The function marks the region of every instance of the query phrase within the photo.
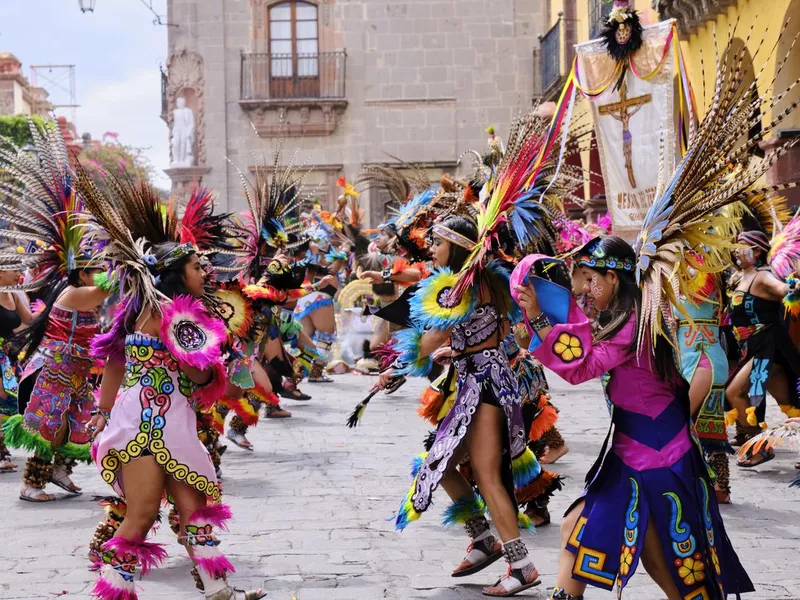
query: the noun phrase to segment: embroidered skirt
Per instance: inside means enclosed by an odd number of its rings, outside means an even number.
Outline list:
[[[638,566],[649,524],[656,527],[670,574],[682,597],[692,600],[726,599],[728,595],[754,591],[753,585],[743,568],[727,536],[705,463],[697,446],[689,434],[687,401],[677,398],[655,419],[615,407],[613,417],[615,431],[611,451],[599,460],[590,474],[591,480],[581,499],[585,504],[566,546],[576,557],[572,578],[610,591],[616,583],[619,597]]]

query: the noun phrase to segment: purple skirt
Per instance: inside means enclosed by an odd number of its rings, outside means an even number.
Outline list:
[[[697,444],[682,434],[689,436],[688,402],[678,397],[655,419],[614,407],[613,420],[615,431],[610,452],[602,457],[582,497],[585,505],[565,548],[576,555],[573,578],[610,591],[617,584],[620,597],[625,586],[637,568],[649,523],[656,527],[670,573],[682,597],[691,600],[727,599],[728,595],[755,591],[754,587],[738,558],[726,533],[708,470]],[[632,447],[638,450],[635,454],[628,452]]]

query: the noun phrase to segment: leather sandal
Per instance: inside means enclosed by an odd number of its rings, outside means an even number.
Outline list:
[[[538,570],[531,564],[516,570],[509,565],[507,573],[502,577],[492,586],[483,589],[483,595],[491,597],[510,597],[533,587],[538,586],[541,582],[538,576]]]
[[[266,592],[260,588],[253,590],[247,591],[227,586],[227,587],[214,593],[205,595],[206,600],[260,600],[266,596]]]
[[[739,468],[754,468],[762,465],[770,461],[775,458],[774,452],[770,450],[762,450],[762,451],[755,453],[736,463]],[[751,462],[758,457],[762,458],[756,462]]]
[[[229,440],[237,446],[243,449],[250,451],[254,451],[253,445],[247,439],[244,434],[239,433],[232,430],[229,430],[226,436]]]
[[[55,501],[56,497],[50,494],[45,493],[43,489],[37,488],[30,486],[26,486],[21,489],[19,499],[25,501],[35,503],[42,503]]]
[[[63,467],[59,465],[55,465],[51,474],[50,482],[62,489],[72,494],[79,495],[83,493],[80,487],[74,484],[70,477],[69,472]]]
[[[492,536],[488,538],[477,542],[471,542],[467,550],[467,556],[463,559],[461,563],[451,574],[452,577],[463,577],[471,575],[480,571],[494,563],[502,557],[502,544]],[[470,555],[475,551],[479,552],[484,556],[475,562],[470,560]]]

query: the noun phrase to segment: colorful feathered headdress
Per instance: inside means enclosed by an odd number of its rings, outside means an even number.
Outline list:
[[[554,187],[559,179],[573,178],[576,174],[568,166],[557,172],[558,152],[554,152],[559,134],[559,125],[550,124],[539,113],[537,105],[513,121],[505,152],[484,190],[488,200],[481,207],[477,221],[479,237],[459,274],[454,293],[457,298],[473,285],[477,274],[487,263],[494,248],[498,247],[501,230],[506,227],[512,231],[520,248],[526,248],[543,237],[552,238],[553,229],[549,222],[560,214],[555,207],[560,203],[558,196],[567,191],[560,186]]]
[[[746,48],[737,49],[730,40],[717,65],[717,76],[714,95],[703,121],[691,132],[687,152],[673,174],[667,174],[661,173],[654,203],[648,211],[635,246],[638,260],[635,276],[642,289],[639,334],[640,348],[646,334],[653,340],[663,332],[661,310],[665,300],[677,305],[679,294],[690,291],[681,288],[681,271],[691,263],[682,259],[691,251],[702,251],[704,263],[691,265],[697,270],[716,272],[729,265],[732,238],[739,224],[739,219],[724,214],[721,209],[737,200],[765,195],[790,186],[754,187],[760,179],[788,149],[788,145],[762,158],[751,152],[761,140],[775,130],[798,104],[794,101],[757,132],[752,128],[785,97],[786,92],[767,94],[763,100],[755,100],[753,95],[763,70],[751,85],[743,85],[741,64],[746,58]],[[778,63],[781,68],[786,60]]]
[[[275,152],[271,163],[267,163],[266,158],[257,159],[251,178],[237,168],[248,205],[248,212],[242,220],[242,225],[246,232],[246,237],[242,245],[243,261],[240,277],[245,280],[258,280],[275,249],[286,247],[288,240],[285,223],[290,214],[295,211],[303,192],[303,181],[308,171],[295,165],[296,153],[287,166],[281,166],[281,150],[280,145]]]
[[[54,287],[65,280],[72,270],[88,267],[93,258],[91,250],[85,240],[85,222],[81,198],[74,186],[75,178],[70,165],[70,158],[59,127],[50,120],[40,129],[29,119],[29,128],[33,149],[30,153],[4,137],[0,141],[0,166],[3,170],[3,180],[0,184],[0,211],[9,226],[0,230],[1,245],[11,246],[11,251],[0,252],[0,263],[4,270],[28,270],[33,277],[19,289],[32,290]],[[17,246],[27,247],[36,246],[36,252],[17,252]]]

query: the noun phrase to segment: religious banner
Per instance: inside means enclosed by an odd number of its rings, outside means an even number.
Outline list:
[[[576,87],[590,100],[608,207],[613,224],[613,233],[632,242],[639,232],[644,218],[655,197],[661,162],[667,177],[672,173],[680,157],[679,123],[675,103],[686,93],[683,89],[676,95],[676,81],[682,86],[685,82],[673,20],[643,28],[642,46],[625,61],[616,61],[609,54],[603,40],[595,40],[576,46],[576,61],[574,75]]]

